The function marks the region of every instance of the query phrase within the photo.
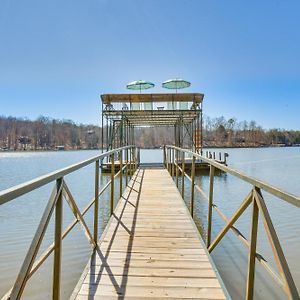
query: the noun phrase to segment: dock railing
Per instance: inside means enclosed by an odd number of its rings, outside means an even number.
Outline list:
[[[0,205],[13,200],[21,196],[52,182],[55,182],[54,187],[43,214],[28,251],[26,255],[13,287],[3,296],[2,300],[11,300],[20,299],[28,280],[39,268],[50,255],[54,251],[53,277],[52,286],[52,299],[60,299],[61,266],[62,241],[71,231],[77,223],[81,224],[93,250],[97,247],[98,235],[99,209],[99,198],[110,185],[110,214],[112,215],[114,207],[115,181],[119,175],[120,181],[120,195],[122,194],[123,184],[122,185],[124,175],[127,185],[131,176],[137,167],[138,149],[133,146],[126,146],[109,151],[59,170],[53,172],[35,179],[0,192]],[[65,176],[91,164],[95,164],[94,185],[94,197],[84,209],[80,211],[70,190],[64,180]],[[54,210],[55,210],[54,222],[54,243],[50,245],[40,257],[36,259],[38,252]],[[100,177],[100,163],[105,157],[109,157],[112,164],[110,180],[100,189],[99,183]],[[63,200],[65,199],[70,207],[75,218],[66,228],[64,232],[62,231],[63,211]],[[92,234],[83,217],[89,211],[91,207],[94,207],[93,224],[93,232]],[[115,174],[115,166],[114,162],[118,158],[120,165],[119,171]]]
[[[249,249],[246,292],[245,299],[253,299],[254,293],[255,264],[257,260],[268,272],[284,291],[288,299],[299,299],[299,294],[288,265],[265,202],[262,191],[266,192],[298,208],[300,207],[300,198],[271,185],[244,174],[214,160],[188,150],[174,146],[164,146],[164,164],[171,176],[175,179],[177,187],[181,190],[182,197],[184,197],[184,178],[187,178],[191,183],[190,208],[190,213],[194,218],[194,211],[195,189],[208,201],[207,231],[206,245],[210,254],[230,229],[236,234],[246,248]],[[217,205],[213,202],[214,182],[214,174],[217,169],[230,174],[252,185],[250,192],[236,211],[230,218],[227,218]],[[267,234],[279,273],[274,270],[263,256],[256,251],[258,224],[258,220],[259,214],[261,214],[265,230]],[[207,196],[202,188],[195,183],[195,162],[197,158],[210,165],[209,182],[209,191]],[[250,233],[250,239],[247,239],[238,228],[233,225],[238,219],[251,204],[252,206],[252,213]],[[212,214],[214,208],[226,224],[212,241]],[[192,164],[190,177],[185,171],[185,158],[187,154],[192,158]],[[181,188],[179,185],[179,170],[181,173]]]

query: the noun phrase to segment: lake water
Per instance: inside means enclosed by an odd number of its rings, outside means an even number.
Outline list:
[[[27,251],[54,184],[50,184],[46,186],[0,206],[0,297],[12,286]],[[300,196],[300,185],[299,181],[300,167],[300,148],[264,148],[262,149],[225,149],[229,154],[229,165],[251,176],[258,178]],[[0,153],[0,190],[7,188],[98,154],[98,151],[75,151],[69,152],[4,153]],[[300,210],[291,205],[264,193],[265,199],[275,227],[298,289],[300,291],[300,262],[299,258],[300,240]],[[243,299],[246,283],[247,253],[246,249],[235,235],[229,232],[212,253],[212,257],[229,292],[233,299]],[[74,229],[63,241],[62,274],[62,299],[68,299],[89,257],[90,246],[82,230],[78,224]],[[215,186],[214,201],[222,210],[227,217],[231,216],[238,207],[252,187],[230,175],[226,174],[215,178]],[[94,164],[65,177],[65,179],[81,211],[93,197],[93,187]],[[51,255],[37,273],[29,281],[24,292],[24,299],[51,299],[52,269],[53,260]],[[255,299],[284,299],[284,295],[263,268],[257,263]],[[207,202],[196,192],[195,211],[196,215],[195,219],[200,231],[205,235],[207,212]],[[257,249],[276,270],[276,267],[270,246],[260,221]],[[109,217],[109,194],[105,193],[101,199],[99,234],[102,232]],[[162,150],[141,150],[141,162],[155,162],[162,161]],[[249,234],[251,207],[237,222],[236,225],[248,238]],[[39,254],[53,242],[53,223],[50,223]],[[225,225],[215,212],[213,218],[213,237]],[[64,229],[73,219],[68,206],[64,203]],[[208,176],[198,176],[196,181],[207,193],[208,187]],[[93,209],[85,216],[88,226],[92,229],[92,219]],[[189,182],[186,180],[185,202],[189,203]],[[103,176],[101,180],[101,186],[106,183],[109,177]]]

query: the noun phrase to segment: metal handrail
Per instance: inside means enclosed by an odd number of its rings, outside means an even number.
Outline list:
[[[114,202],[114,182],[116,177],[120,176],[120,197],[122,192],[123,171],[125,170],[126,186],[128,185],[128,179],[137,168],[137,161],[139,153],[134,146],[126,146],[120,148],[111,150],[91,158],[45,175],[24,183],[0,192],[0,205],[10,201],[20,196],[30,192],[51,182],[56,181],[56,185],[53,190],[30,246],[13,287],[4,295],[2,299],[9,300],[20,299],[28,280],[39,268],[52,252],[54,252],[53,279],[52,299],[59,300],[60,296],[61,259],[62,241],[74,227],[77,223],[81,224],[90,243],[94,250],[97,246],[98,236],[98,222],[99,198],[110,185],[110,196],[111,215],[113,214]],[[63,178],[64,176],[95,162],[95,192],[94,197],[81,213],[72,194]],[[48,226],[51,216],[55,210],[55,228],[54,241],[37,260],[36,257]],[[110,180],[99,191],[99,173],[100,166],[99,162],[106,157],[110,157],[111,163],[111,173]],[[75,217],[75,220],[67,226],[64,232],[62,232],[63,204],[61,203],[65,198]],[[92,235],[83,217],[94,204],[94,231]],[[117,154],[120,158],[120,169],[116,174],[114,161]],[[123,150],[125,153],[125,160],[123,160]]]
[[[182,178],[181,183],[181,189],[182,197],[184,197],[184,178],[186,177],[191,183],[190,212],[193,217],[194,211],[194,193],[195,187],[208,202],[207,248],[210,253],[213,250],[230,229],[232,230],[249,250],[246,299],[253,299],[255,268],[255,261],[257,259],[284,291],[289,299],[299,299],[299,295],[285,258],[278,238],[265,203],[261,190],[265,191],[297,207],[300,207],[300,198],[292,194],[285,192],[282,190],[215,161],[192,151],[174,146],[164,146],[164,163],[171,176],[175,178],[177,187],[179,188],[178,178],[180,169]],[[226,172],[252,185],[252,189],[236,212],[231,218],[227,218],[217,205],[213,203],[214,178],[215,168]],[[275,272],[262,255],[256,252],[258,221],[259,212],[261,213],[265,229],[268,236],[280,275]],[[209,192],[208,197],[205,193],[195,182],[195,168],[196,158],[209,164],[210,168],[209,181]],[[233,225],[251,203],[253,207],[251,230],[250,241]],[[221,230],[215,239],[211,242],[212,222],[212,211],[213,207],[225,222],[225,227]],[[191,177],[185,173],[185,154],[189,154],[192,158]],[[179,165],[179,158],[181,158],[181,168]]]
[[[102,160],[106,157],[110,156],[110,155],[119,153],[122,150],[130,149],[135,146],[130,145],[127,146],[111,150],[80,162],[58,170],[52,172],[34,179],[18,185],[12,187],[5,190],[0,191],[0,205],[5,203],[18,197],[22,195],[30,192],[53,181],[65,176],[92,163],[98,160]]]
[[[220,170],[230,174],[241,179],[246,182],[258,188],[262,189],[271,194],[287,202],[296,206],[296,207],[300,207],[300,197],[292,194],[288,192],[282,190],[272,185],[250,176],[244,173],[224,165],[212,159],[207,158],[199,154],[186,149],[183,149],[175,146],[171,146],[167,145],[166,147],[172,149],[178,150],[178,151],[187,153],[211,165]]]

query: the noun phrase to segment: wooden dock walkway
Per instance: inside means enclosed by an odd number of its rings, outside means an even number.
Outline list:
[[[117,206],[99,242],[99,248],[92,256],[73,293],[71,298],[79,300],[88,299],[193,299],[226,299],[227,293],[218,275],[195,225],[171,177],[166,169],[145,168],[137,170]]]

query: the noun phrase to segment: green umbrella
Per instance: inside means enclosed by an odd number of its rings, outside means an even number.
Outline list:
[[[192,84],[191,83],[185,80],[181,79],[171,79],[162,83],[162,87],[169,89],[176,89],[176,93],[177,93],[177,89],[180,89],[188,87]]]
[[[153,88],[155,86],[154,83],[147,81],[141,80],[137,80],[139,81],[134,81],[129,83],[126,85],[127,89],[138,90],[140,90],[140,94],[142,89],[146,89]]]

